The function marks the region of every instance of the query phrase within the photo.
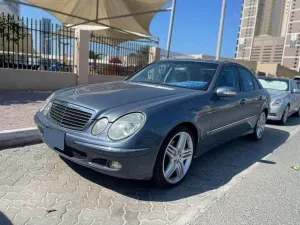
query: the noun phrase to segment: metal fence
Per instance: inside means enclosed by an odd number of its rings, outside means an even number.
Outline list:
[[[69,72],[71,73],[75,71],[74,48],[76,44],[75,29],[52,23],[50,19],[35,20],[21,17],[16,17],[6,14],[0,14],[0,68],[8,68],[34,70],[39,70],[55,72]],[[147,40],[131,41],[104,36],[96,33],[91,33],[89,43],[89,74],[127,76],[148,65],[152,57],[150,49],[155,43]],[[193,57],[171,51],[170,55],[170,59],[193,58]],[[167,59],[167,50],[161,49],[160,59]]]
[[[75,67],[74,62],[74,49],[75,39],[68,28],[62,29],[62,25],[54,24],[48,19],[36,20],[20,17],[16,17],[6,14],[5,16],[3,13],[0,17],[0,68],[7,68],[51,71],[55,72],[59,71],[64,72],[73,72]]]
[[[89,73],[91,74],[108,75],[127,76],[138,70],[143,67],[149,64],[149,58],[151,55],[150,51],[150,47],[152,43],[145,41],[131,41],[102,36],[95,34],[91,34],[90,38],[89,67]]]

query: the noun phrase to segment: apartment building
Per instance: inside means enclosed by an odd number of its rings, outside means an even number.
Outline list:
[[[19,4],[11,2],[12,1],[6,0],[0,0],[0,15],[3,14],[8,14],[16,16],[19,16],[20,14]]]
[[[236,54],[235,58],[241,60],[247,60],[256,61],[262,63],[277,63],[294,70],[300,71],[300,57],[299,53],[300,45],[300,0],[244,0],[241,15],[241,19],[236,49]]]

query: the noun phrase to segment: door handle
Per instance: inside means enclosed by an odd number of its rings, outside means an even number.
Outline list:
[[[241,106],[242,105],[246,104],[246,99],[242,99],[240,102]]]

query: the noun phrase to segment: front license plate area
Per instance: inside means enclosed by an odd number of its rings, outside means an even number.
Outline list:
[[[45,141],[49,146],[53,148],[57,148],[61,150],[64,150],[65,142],[65,132],[64,132],[57,130],[48,128],[44,128],[44,134],[43,134]]]

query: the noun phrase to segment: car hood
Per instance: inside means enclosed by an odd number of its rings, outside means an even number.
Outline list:
[[[289,93],[288,91],[282,91],[272,90],[268,90],[269,93],[271,98],[271,101],[273,101],[277,99],[281,99],[286,97],[290,94]]]
[[[54,100],[57,100],[71,103],[92,109],[96,112],[95,118],[100,117],[107,117],[113,121],[118,118],[118,117],[130,112],[140,112],[145,110],[148,108],[170,101],[192,95],[196,92],[201,92],[195,90],[177,87],[173,87],[151,84],[127,82],[125,80],[120,82],[113,82],[89,85],[71,88],[59,91],[55,95]]]

